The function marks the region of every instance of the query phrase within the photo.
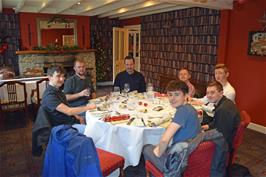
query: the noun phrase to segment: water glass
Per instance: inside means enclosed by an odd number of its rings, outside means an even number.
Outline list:
[[[152,83],[148,83],[147,86],[147,92],[152,91],[153,91],[153,84]]]
[[[124,85],[124,89],[125,93],[128,93],[130,91],[130,87],[129,83],[125,83]]]

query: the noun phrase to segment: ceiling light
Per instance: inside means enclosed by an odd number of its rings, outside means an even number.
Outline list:
[[[118,13],[123,13],[129,10],[126,8],[122,8],[118,10]]]
[[[80,5],[81,3],[82,2],[77,2],[77,5]]]
[[[144,7],[146,7],[154,5],[156,3],[153,1],[148,1],[144,3]]]

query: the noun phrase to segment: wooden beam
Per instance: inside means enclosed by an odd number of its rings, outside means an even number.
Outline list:
[[[148,15],[160,13],[171,11],[183,9],[188,8],[190,8],[190,6],[173,6],[175,7],[170,7],[162,9],[155,10],[151,11],[147,11],[142,13],[135,13],[131,15],[128,15],[119,17],[119,19],[126,19],[130,18],[143,16]]]
[[[147,2],[149,1],[145,1],[146,2],[142,2],[131,6],[125,6],[122,8],[114,10],[110,12],[105,13],[99,16],[100,18],[103,17],[111,16],[113,15],[125,13],[127,12],[136,10],[145,8],[153,6],[160,4],[160,2],[154,1],[150,1],[151,2],[148,6]],[[124,10],[126,11],[123,11]]]
[[[200,7],[214,9],[233,9],[233,0],[214,0],[216,1],[210,0],[158,0],[161,2],[166,2],[176,4],[180,4],[190,6]]]
[[[130,11],[123,13],[112,15],[108,17],[113,18],[114,18],[126,16],[140,13],[146,13],[152,11],[163,9],[172,7],[176,7],[176,5],[165,3],[167,4],[160,4],[144,8],[142,8],[135,10]]]
[[[37,8],[37,12],[40,12],[44,9],[55,0],[46,0],[46,2],[42,2],[41,6],[38,10]]]
[[[81,1],[82,0],[73,0],[70,2],[66,0],[61,2],[62,6],[57,9],[56,13],[58,14],[62,13],[66,10],[70,8],[74,5]]]
[[[91,9],[91,10],[89,9],[86,11],[81,14],[83,15],[93,16],[97,15],[112,11],[126,6],[129,6],[143,2],[143,0],[121,0],[108,4],[107,4],[103,6]]]
[[[20,11],[23,7],[25,3],[26,0],[21,0],[17,5],[15,8],[15,13],[21,12]]]

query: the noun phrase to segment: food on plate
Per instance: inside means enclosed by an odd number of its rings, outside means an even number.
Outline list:
[[[122,104],[119,105],[119,108],[124,109],[128,108],[127,107],[127,105],[122,103]]]
[[[108,116],[104,118],[104,121],[107,122],[111,122],[125,120],[127,120],[131,117],[127,114],[123,114],[125,115],[113,116]]]
[[[138,104],[141,105],[142,105],[142,102],[140,100]]]
[[[149,111],[145,108],[142,109],[140,109],[139,112],[146,113]]]
[[[147,107],[148,105],[148,103],[144,103],[144,106]]]
[[[164,109],[162,106],[157,106],[152,109],[155,111],[160,111]]]

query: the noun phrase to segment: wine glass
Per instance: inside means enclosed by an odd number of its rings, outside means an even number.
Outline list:
[[[125,83],[124,86],[124,91],[127,95],[130,90],[130,86],[129,83]]]
[[[153,84],[152,83],[148,83],[147,86],[147,92],[152,91],[153,91]]]

